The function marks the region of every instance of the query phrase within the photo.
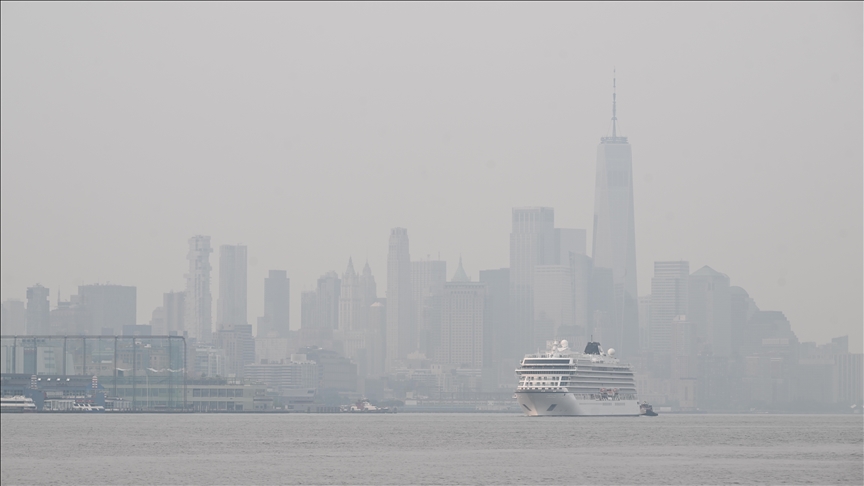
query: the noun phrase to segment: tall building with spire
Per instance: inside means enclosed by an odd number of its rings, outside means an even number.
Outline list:
[[[608,317],[600,322],[605,347],[614,347],[623,356],[632,356],[639,352],[638,306],[632,166],[631,147],[626,137],[617,134],[617,96],[615,79],[613,77],[612,136],[602,137],[597,151],[595,196],[592,251],[595,272],[608,274],[611,278],[594,279],[610,289],[592,289],[597,295],[608,295]]]
[[[409,249],[409,241],[406,228],[392,228],[389,241],[387,272],[386,339],[386,367],[388,372],[393,370],[396,361],[403,359],[411,352],[415,341],[411,287],[411,265]]]
[[[186,277],[186,295],[185,299],[186,315],[184,321],[189,337],[195,338],[200,342],[209,343],[212,339],[212,302],[210,277],[211,269],[209,258],[212,251],[210,244],[210,237],[198,235],[188,239],[189,249],[187,256],[189,267]]]

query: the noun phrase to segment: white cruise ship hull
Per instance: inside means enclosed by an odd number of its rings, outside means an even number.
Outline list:
[[[580,399],[576,398],[573,393],[563,392],[522,392],[516,391],[516,397],[522,411],[529,416],[640,416],[640,408],[637,400],[602,400]]]

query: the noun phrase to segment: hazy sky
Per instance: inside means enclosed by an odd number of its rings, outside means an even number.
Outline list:
[[[292,327],[299,327],[300,293],[328,269],[343,272],[351,255],[358,271],[368,257],[382,297],[386,288],[386,253],[390,227],[408,227],[412,259],[442,256],[452,276],[461,253],[467,273],[477,280],[478,270],[508,266],[511,207],[554,206],[557,226],[589,229],[592,221],[596,145],[610,127],[612,69],[617,68],[620,130],[632,141],[639,294],[649,294],[654,260],[689,260],[691,272],[707,264],[747,290],[763,310],[784,310],[800,340],[821,342],[848,333],[852,350],[862,350],[862,159],[862,56],[862,3],[546,3],[371,3],[2,3],[2,173],[0,298],[25,298],[26,287],[39,282],[67,298],[79,285],[106,282],[138,286],[138,321],[145,324],[166,290],[183,290],[188,237],[199,233],[212,236],[214,313],[218,289],[218,245],[242,243],[249,246],[249,323],[263,313],[263,281],[269,269],[287,269],[292,285]]]

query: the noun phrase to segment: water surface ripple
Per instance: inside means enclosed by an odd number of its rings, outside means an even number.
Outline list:
[[[535,418],[506,414],[400,414],[390,415],[323,414],[175,414],[95,415],[3,414],[0,475],[3,484],[824,484],[864,484],[864,422],[861,415],[667,415],[651,418]]]

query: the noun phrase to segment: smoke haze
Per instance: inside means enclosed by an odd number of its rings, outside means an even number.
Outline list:
[[[249,323],[263,313],[263,283],[269,269],[285,269],[291,279],[291,328],[299,328],[300,294],[328,270],[343,271],[350,255],[359,269],[367,258],[384,296],[388,233],[397,226],[409,229],[411,260],[441,256],[451,276],[461,255],[466,271],[475,281],[480,270],[508,266],[511,207],[554,206],[557,227],[586,228],[591,242],[596,146],[610,130],[612,70],[617,68],[619,129],[632,143],[639,295],[649,294],[654,260],[688,260],[693,271],[707,264],[747,290],[763,310],[783,310],[801,341],[823,342],[848,333],[854,353],[862,350],[862,141],[863,56],[862,3],[685,4],[498,3],[451,4],[13,3],[2,3],[2,161],[0,298],[23,298],[27,287],[38,282],[67,298],[79,285],[106,282],[138,286],[138,323],[146,323],[165,292],[185,288],[187,241],[194,234],[212,235],[214,249],[223,244],[248,244]],[[214,301],[218,287],[218,257],[213,256]]]

